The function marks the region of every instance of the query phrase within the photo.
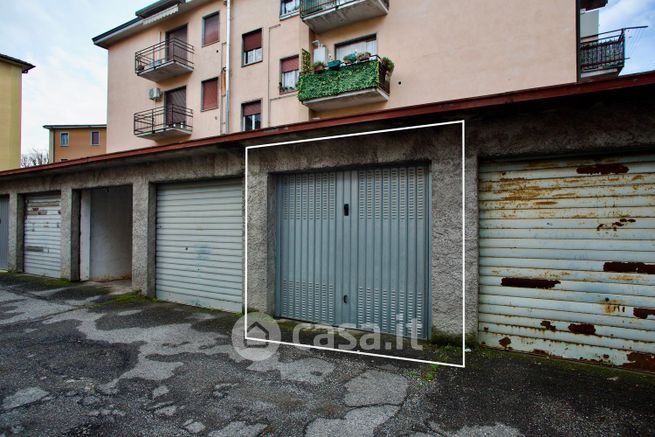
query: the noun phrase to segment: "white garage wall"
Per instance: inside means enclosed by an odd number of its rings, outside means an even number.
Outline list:
[[[81,217],[80,266],[81,279],[102,280],[120,279],[131,277],[132,265],[132,190],[130,186],[99,188],[86,191],[82,193]],[[85,274],[88,268],[88,276]]]

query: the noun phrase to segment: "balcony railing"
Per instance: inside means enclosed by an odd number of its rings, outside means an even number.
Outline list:
[[[154,139],[160,139],[188,135],[192,133],[192,129],[193,113],[191,109],[175,105],[167,105],[169,106],[156,108],[139,112],[134,114],[134,134],[140,137]]]
[[[389,0],[300,0],[300,15],[302,20],[315,32],[319,33],[356,22],[376,17],[382,16],[387,14],[389,10]]]
[[[155,81],[164,80],[184,74],[193,71],[194,65],[191,59],[194,52],[193,46],[177,38],[171,38],[156,44],[135,53],[135,71],[137,75]]]
[[[303,18],[321,12],[339,8],[362,0],[301,0],[300,10],[301,18]],[[389,0],[381,0],[388,10],[389,7]]]
[[[377,56],[371,56],[368,60],[347,64],[343,63],[336,69],[331,69],[318,73],[302,74],[298,83],[298,99],[305,105],[317,111],[343,108],[371,103],[387,101],[390,93],[390,74],[381,59]]]
[[[607,71],[617,74],[621,71],[625,63],[625,29],[618,30],[585,38],[580,44],[580,68],[582,74]]]

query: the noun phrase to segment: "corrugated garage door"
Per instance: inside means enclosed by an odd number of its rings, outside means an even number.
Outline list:
[[[281,176],[278,185],[278,216],[277,311],[279,316],[334,325],[348,324],[355,328],[409,336],[413,334],[408,324],[415,320],[416,336],[425,338],[429,331],[429,175],[426,167],[404,167],[288,175]]]
[[[185,304],[237,312],[242,310],[243,260],[243,197],[241,179],[164,185],[158,187],[157,196],[156,267],[156,288],[158,298]]]
[[[24,273],[59,278],[61,269],[61,225],[60,194],[33,195],[25,197],[24,230]]]
[[[655,369],[655,155],[639,156],[630,155],[618,158],[487,163],[480,167],[480,340],[490,346],[509,348],[570,358],[605,362],[630,367]]]

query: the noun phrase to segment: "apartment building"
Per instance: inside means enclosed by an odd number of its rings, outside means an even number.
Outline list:
[[[21,141],[22,90],[22,75],[34,68],[32,64],[0,53],[0,170],[12,169],[20,167]]]
[[[106,153],[106,125],[102,124],[93,124],[91,125],[47,125],[42,126],[49,131],[49,162],[62,162],[68,160],[100,155]]]
[[[593,12],[607,1],[582,0],[579,11],[574,1],[558,0],[549,2],[510,0],[451,2],[380,0],[161,0],[136,12],[136,18],[94,38],[94,43],[108,50],[108,151],[146,147],[242,131],[401,107],[574,82],[580,79],[579,50],[582,35],[591,41],[598,32],[597,14],[594,28]]]

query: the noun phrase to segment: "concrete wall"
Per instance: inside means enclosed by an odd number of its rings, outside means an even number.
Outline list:
[[[80,279],[84,280],[89,279],[98,281],[129,278],[132,273],[132,191],[131,186],[119,186],[121,187],[99,188],[84,190],[81,194],[80,231]]]
[[[21,141],[21,116],[22,94],[22,68],[19,66],[0,61],[0,170],[14,169],[20,167]]]
[[[63,160],[67,160],[85,157],[101,155],[106,153],[106,128],[78,128],[74,129],[52,129],[51,134],[52,148],[50,162],[59,162]],[[100,143],[97,145],[91,145],[91,131],[98,131],[100,135]],[[69,135],[69,145],[62,146],[60,140],[60,133],[67,132]]]

